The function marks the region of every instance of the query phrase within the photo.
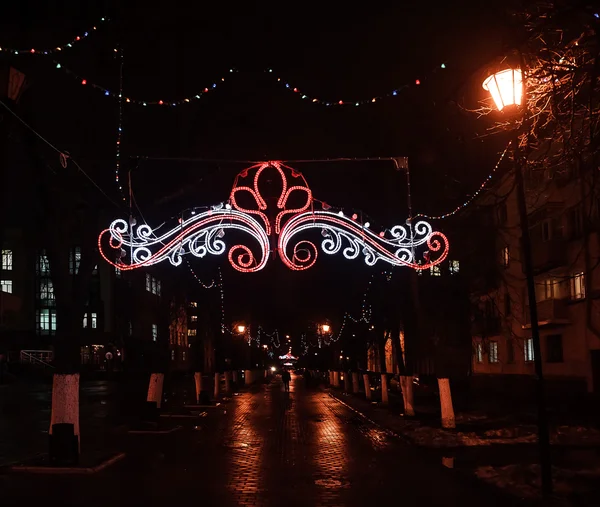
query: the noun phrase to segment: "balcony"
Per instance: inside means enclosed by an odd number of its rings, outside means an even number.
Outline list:
[[[565,299],[547,299],[537,303],[538,322],[539,326],[555,324],[565,324],[569,323],[568,314],[568,308]],[[526,307],[525,322],[525,327],[531,327],[531,321],[529,311],[529,306]]]
[[[472,321],[471,326],[471,335],[485,337],[490,336],[494,336],[499,334],[501,329],[501,322],[499,316],[490,316],[486,317],[479,317]]]
[[[563,266],[567,264],[567,243],[562,239],[552,239],[554,240],[542,241],[532,241],[532,260],[535,273],[539,273],[558,267]]]

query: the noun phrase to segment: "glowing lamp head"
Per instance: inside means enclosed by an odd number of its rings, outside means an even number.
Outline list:
[[[266,349],[264,350],[268,349],[268,345],[264,344],[263,345],[263,349]]]
[[[331,328],[330,325],[326,324],[323,324],[322,327],[323,332],[327,333],[329,332]]]
[[[520,106],[522,102],[523,92],[523,83],[521,69],[507,69],[488,76],[483,83],[483,88],[487,91],[489,91],[498,110],[501,111],[506,107],[511,105]]]
[[[242,325],[238,325],[237,328],[238,333],[242,334],[243,333],[246,331],[246,326]]]
[[[271,369],[272,372],[275,372],[276,371],[276,367],[274,366],[272,366]]]

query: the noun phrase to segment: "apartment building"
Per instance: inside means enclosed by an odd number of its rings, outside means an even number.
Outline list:
[[[565,171],[552,174],[547,171],[526,174],[526,193],[535,280],[537,307],[544,375],[550,383],[598,393],[600,388],[600,237],[598,233],[600,221],[599,194],[597,168],[581,174]],[[478,227],[470,232],[477,237],[480,276],[473,279],[471,298],[473,303],[472,320],[472,371],[474,375],[503,377],[534,374],[534,354],[527,288],[522,259],[520,224],[513,176],[507,176],[480,199],[471,218],[478,217]]]

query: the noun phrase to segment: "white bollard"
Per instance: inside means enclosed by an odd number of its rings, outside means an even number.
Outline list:
[[[233,370],[232,373],[232,378],[234,383],[237,384],[238,382],[238,372],[237,370]]]
[[[334,387],[340,387],[340,376],[339,371],[334,371],[333,374],[333,383]]]
[[[450,429],[456,427],[455,420],[455,416],[452,399],[450,383],[448,378],[438,378],[438,383],[441,408],[441,421],[442,427]]]
[[[245,385],[247,385],[247,386],[252,384],[252,371],[250,370],[245,370]]]

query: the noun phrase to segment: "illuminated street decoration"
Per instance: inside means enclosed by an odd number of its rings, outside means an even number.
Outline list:
[[[318,257],[317,245],[308,239],[303,239],[302,234],[320,233],[323,237],[320,246],[325,254],[342,253],[347,260],[363,257],[367,265],[372,266],[381,261],[396,266],[407,266],[417,270],[424,270],[443,262],[448,254],[449,242],[444,234],[434,231],[428,222],[419,220],[396,226],[378,234],[372,231],[369,223],[361,223],[356,214],[348,218],[342,211],[332,212],[330,206],[313,199],[312,193],[303,175],[280,162],[264,162],[245,169],[236,178],[227,203],[222,203],[200,213],[193,212],[188,218],[180,217],[176,226],[161,235],[146,224],[136,226],[135,220],[117,219],[100,234],[98,242],[100,253],[106,261],[122,270],[130,270],[155,264],[167,260],[176,266],[180,265],[184,256],[189,254],[201,258],[207,255],[222,255],[227,251],[228,260],[235,269],[242,272],[257,272],[265,267],[272,249],[291,270],[305,270],[314,265]],[[231,231],[248,235],[253,241],[248,244],[234,242],[229,249],[225,241]],[[275,187],[275,198],[271,202],[263,193],[266,186]],[[321,210],[314,210],[316,203],[320,203]]]

